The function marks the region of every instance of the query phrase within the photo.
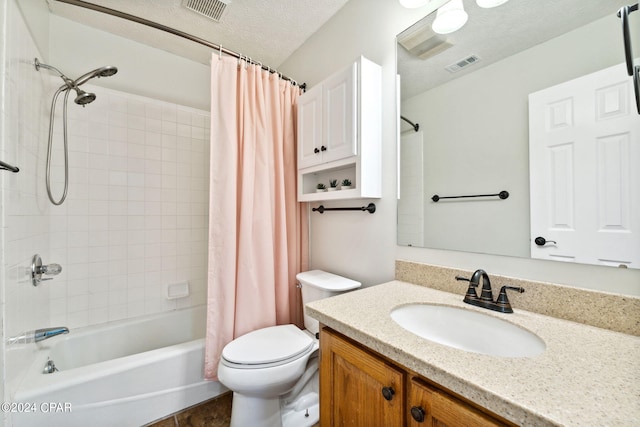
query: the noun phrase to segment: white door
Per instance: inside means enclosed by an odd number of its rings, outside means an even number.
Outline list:
[[[632,82],[622,64],[529,95],[531,235],[531,258],[551,259],[572,262],[640,268],[640,116],[635,112]],[[544,245],[535,244],[536,237],[542,237],[548,242]]]
[[[357,154],[357,86],[357,62],[352,66],[332,76],[323,82],[324,120],[324,140],[322,148],[323,162],[333,161],[352,156]]]
[[[298,113],[297,126],[298,148],[298,167],[299,169],[318,164],[322,162],[322,154],[320,150],[322,143],[323,136],[322,123],[322,84],[308,90],[298,98]]]

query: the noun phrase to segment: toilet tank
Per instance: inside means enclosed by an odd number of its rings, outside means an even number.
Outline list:
[[[302,296],[305,329],[314,334],[319,333],[319,322],[306,314],[306,304],[313,301],[326,298],[361,287],[361,283],[344,277],[320,270],[314,270],[298,273],[296,277],[300,284]]]

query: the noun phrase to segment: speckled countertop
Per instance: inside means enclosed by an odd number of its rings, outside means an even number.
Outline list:
[[[633,336],[520,310],[514,306],[514,314],[502,314],[464,304],[462,300],[463,296],[398,281],[394,281],[307,304],[307,313],[322,323],[379,353],[521,426],[640,426],[640,368],[636,362],[640,357],[640,337]],[[416,336],[392,321],[389,314],[393,308],[408,303],[432,303],[461,307],[505,319],[534,333],[544,340],[547,349],[541,355],[529,358],[505,358],[468,352],[441,345]]]

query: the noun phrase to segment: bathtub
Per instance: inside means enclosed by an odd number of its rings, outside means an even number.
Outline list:
[[[204,305],[175,311],[75,329],[68,334],[55,337],[37,344],[36,360],[17,389],[10,409],[14,427],[75,427],[95,426],[114,427],[138,427],[223,393],[227,390],[219,382],[203,380],[205,322],[206,314]],[[53,360],[59,371],[44,375],[43,370],[48,359]]]

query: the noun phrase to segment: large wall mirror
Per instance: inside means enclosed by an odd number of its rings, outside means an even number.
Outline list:
[[[596,170],[587,170],[588,178],[570,178],[565,169],[585,164],[570,150],[553,150],[552,170],[540,172],[530,180],[530,103],[530,96],[608,68],[624,70],[624,53],[621,22],[615,13],[630,0],[511,0],[497,7],[487,9],[478,7],[474,0],[463,0],[469,20],[460,30],[444,35],[433,33],[432,26],[436,13],[427,16],[397,36],[397,68],[400,79],[400,191],[398,203],[398,244],[403,245],[541,259],[546,255],[561,252],[567,247],[555,233],[531,230],[538,203],[535,197],[547,197],[545,191],[531,190],[538,180],[550,176],[565,187],[553,193],[554,208],[540,204],[544,216],[564,216],[557,228],[571,229],[574,225],[571,218],[581,218],[590,207],[575,198],[574,187],[587,186],[582,192],[602,194],[596,181],[590,182]],[[546,257],[563,261],[640,268],[640,200],[640,174],[626,157],[640,153],[640,117],[635,110],[632,79],[624,74],[621,83],[625,87],[614,94],[598,88],[594,108],[626,115],[632,129],[613,129],[616,135],[625,135],[599,151],[601,158],[609,156],[610,187],[619,192],[611,204],[622,203],[625,209],[608,212],[612,222],[624,222],[617,234],[629,236],[626,249],[615,257],[593,262],[570,256]],[[555,106],[547,116],[561,124],[573,120],[579,109],[590,110],[577,99],[567,103],[574,110],[562,110],[560,101],[540,102]],[[640,45],[640,16],[629,15],[633,40],[637,40],[635,56]],[[579,240],[578,247],[604,245],[599,239],[590,237]],[[535,237],[545,237],[545,243],[534,245]],[[497,195],[504,191],[509,192],[506,199]],[[456,198],[490,194],[495,196]],[[617,159],[626,165],[614,164]]]

